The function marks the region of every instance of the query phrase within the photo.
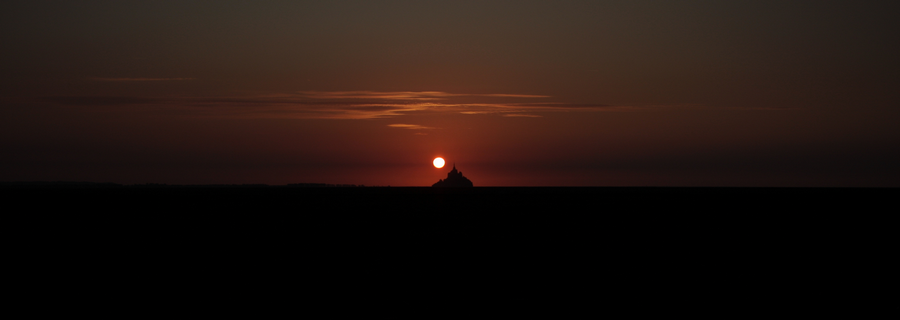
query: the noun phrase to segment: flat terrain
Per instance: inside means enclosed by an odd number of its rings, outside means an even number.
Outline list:
[[[647,294],[639,288],[652,287],[661,290],[692,287],[728,291],[737,288],[802,287],[804,294],[826,295],[859,279],[845,276],[849,269],[862,278],[873,273],[861,270],[887,265],[889,246],[895,239],[892,204],[898,189],[712,188],[492,188],[448,189],[405,187],[343,187],[321,188],[259,186],[104,186],[7,186],[3,188],[4,214],[15,264],[47,281],[73,282],[76,287],[98,279],[114,282],[121,278],[151,286],[198,281],[214,287],[239,283],[303,283],[335,289],[332,282],[355,286],[366,282],[375,287],[395,286],[399,280],[410,290],[439,287],[478,286],[478,295],[529,295],[549,286],[567,290],[614,287],[622,294]],[[791,295],[780,290],[769,295]]]

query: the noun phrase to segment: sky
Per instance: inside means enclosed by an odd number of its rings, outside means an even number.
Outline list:
[[[776,187],[900,187],[900,18],[900,3],[885,1],[647,1],[336,1],[8,1],[0,5],[0,181],[77,181],[180,184],[315,183],[409,186],[429,186],[446,175],[450,168],[435,169],[431,159],[441,156],[478,186],[753,186]]]

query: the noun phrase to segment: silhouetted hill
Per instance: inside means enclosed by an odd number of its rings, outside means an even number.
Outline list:
[[[454,164],[453,168],[448,174],[447,178],[444,180],[440,180],[436,183],[431,186],[434,187],[473,187],[473,183],[460,172],[456,169]]]

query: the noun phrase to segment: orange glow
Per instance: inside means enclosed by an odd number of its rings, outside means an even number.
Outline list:
[[[442,168],[445,164],[444,158],[438,157],[433,160],[433,165],[437,168]]]

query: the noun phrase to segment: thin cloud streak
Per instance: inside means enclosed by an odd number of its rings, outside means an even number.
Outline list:
[[[504,114],[503,117],[524,117],[539,118],[544,116],[529,114]]]
[[[456,97],[490,97],[513,98],[549,98],[552,96],[540,95],[510,94],[456,94],[434,91],[412,92],[411,91],[391,92],[355,91],[321,92],[317,91],[302,91],[298,93],[303,97],[317,99],[377,99],[400,100],[433,100],[446,99]]]
[[[95,77],[87,79],[95,81],[114,82],[135,82],[156,81],[180,81],[195,80],[195,78],[106,78]]]
[[[362,91],[349,91],[329,92],[307,91],[300,91],[299,97],[314,99],[362,99],[385,100],[434,100],[446,98],[453,95],[441,92],[384,92]]]
[[[549,98],[552,96],[540,95],[535,95],[513,94],[477,94],[479,95],[474,95],[472,96],[494,97],[500,97],[519,98]]]
[[[411,124],[389,124],[388,127],[397,128],[401,128],[413,130],[426,130],[437,129],[433,127],[428,127],[419,125]]]
[[[559,102],[500,102],[482,103],[462,102],[454,103],[454,97],[489,97],[515,100],[521,98],[531,99],[547,97],[535,95],[481,94],[453,94],[441,92],[385,92],[363,91],[343,91],[339,92],[309,92],[247,96],[217,97],[180,97],[158,98],[97,96],[51,97],[43,99],[54,104],[72,107],[102,109],[127,107],[132,108],[151,107],[155,109],[164,109],[194,117],[245,118],[341,119],[373,119],[397,117],[416,112],[475,114],[491,114],[509,117],[542,117],[535,112],[584,111],[596,111],[621,107],[602,104],[574,104]]]

